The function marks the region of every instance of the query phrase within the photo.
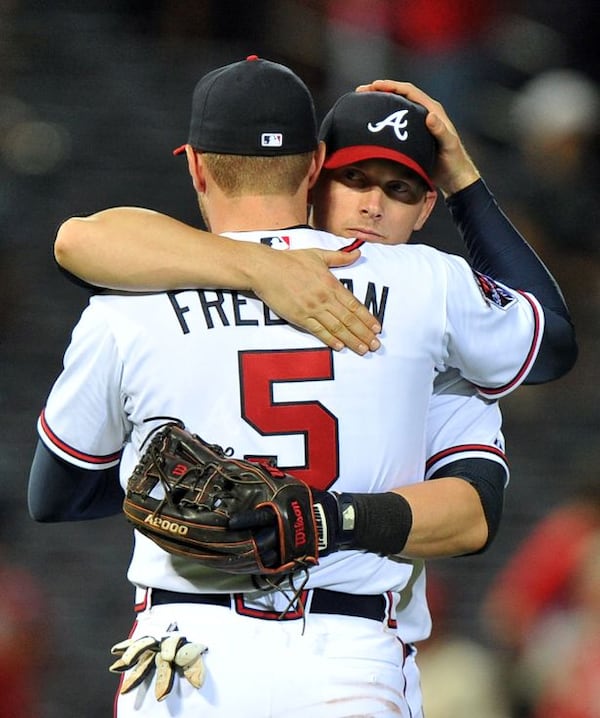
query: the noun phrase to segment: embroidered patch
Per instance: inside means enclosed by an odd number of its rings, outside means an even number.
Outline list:
[[[409,135],[407,128],[409,119],[405,117],[410,111],[405,109],[394,112],[384,119],[376,123],[370,122],[368,123],[367,128],[370,132],[375,133],[380,132],[386,127],[391,127],[398,140],[403,141],[407,140]]]
[[[268,237],[263,237],[260,239],[260,243],[268,246],[275,249],[289,249],[290,245],[290,236],[270,236]]]
[[[263,133],[261,136],[261,147],[283,147],[283,135],[280,133]]]
[[[484,297],[487,301],[494,304],[502,309],[506,309],[516,301],[516,296],[504,287],[499,285],[490,277],[473,270],[473,273]]]

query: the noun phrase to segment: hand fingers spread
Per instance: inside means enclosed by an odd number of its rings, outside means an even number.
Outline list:
[[[428,94],[410,82],[404,82],[392,80],[375,80],[371,84],[359,86],[356,91],[378,91],[391,92],[405,97],[409,100],[420,104],[426,107],[430,112],[436,112],[441,118],[448,119],[442,105]]]

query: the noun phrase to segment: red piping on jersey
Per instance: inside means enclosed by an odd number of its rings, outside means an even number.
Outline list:
[[[121,455],[121,449],[117,452],[103,456],[91,455],[78,451],[64,442],[56,436],[47,423],[45,417],[45,410],[42,410],[40,417],[41,426],[48,439],[58,448],[72,457],[86,462],[92,464],[103,464],[110,463],[119,459]]]
[[[495,396],[504,392],[516,385],[520,384],[525,374],[529,371],[538,342],[540,332],[541,320],[538,307],[525,292],[518,290],[518,292],[528,301],[532,308],[535,320],[535,332],[530,350],[521,368],[513,380],[500,387],[492,388],[477,386],[478,390],[486,396]]]
[[[426,463],[426,470],[428,470],[434,465],[441,460],[458,453],[471,452],[483,452],[493,454],[500,458],[507,464],[506,456],[504,452],[496,447],[488,444],[467,444],[465,445],[460,445],[440,451],[428,459]]]
[[[360,248],[364,243],[365,245],[365,241],[357,239],[352,242],[353,243],[342,248],[341,249],[340,251],[348,253],[354,250]]]

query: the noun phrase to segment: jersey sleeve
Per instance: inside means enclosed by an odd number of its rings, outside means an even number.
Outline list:
[[[505,441],[501,430],[502,418],[498,402],[488,400],[482,397],[471,384],[462,379],[457,372],[449,371],[437,377],[434,386],[427,419],[427,459],[425,479],[430,478],[444,466],[457,460],[470,459],[482,459],[492,461],[500,465],[505,473],[507,485],[509,477],[509,468],[505,453]]]
[[[446,304],[447,318],[447,368],[457,368],[466,379],[476,386],[479,392],[485,397],[497,399],[509,394],[523,382],[532,368],[538,353],[544,329],[544,314],[541,306],[533,295],[512,289],[470,268],[462,258],[446,254],[448,273]]]
[[[122,448],[129,429],[124,413],[120,388],[121,362],[114,337],[98,309],[91,304],[84,312],[73,332],[70,343],[65,353],[63,370],[52,387],[45,406],[38,420],[38,434],[47,448],[62,459],[83,469],[105,469],[118,464]]]

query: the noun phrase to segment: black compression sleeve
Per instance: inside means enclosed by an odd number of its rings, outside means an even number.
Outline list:
[[[503,511],[504,495],[506,473],[503,467],[498,463],[489,459],[473,458],[468,458],[451,462],[443,466],[428,479],[429,481],[449,476],[461,478],[471,484],[478,493],[486,520],[488,528],[488,536],[485,544],[480,550],[473,553],[481,553],[486,550],[493,541],[498,531]]]
[[[543,307],[545,316],[545,329],[538,357],[525,383],[533,384],[546,382],[559,378],[571,369],[577,359],[577,347],[572,320],[563,296],[555,280],[544,264],[502,211],[484,181],[480,179],[468,187],[447,198],[446,203],[466,246],[473,268],[513,288],[529,292],[534,295]]]
[[[30,514],[33,519],[40,522],[74,521],[92,519],[115,515],[121,512],[124,495],[119,482],[118,467],[101,470],[88,470],[77,467],[62,460],[51,452],[42,442],[38,441],[30,471],[28,487],[28,505]]]

